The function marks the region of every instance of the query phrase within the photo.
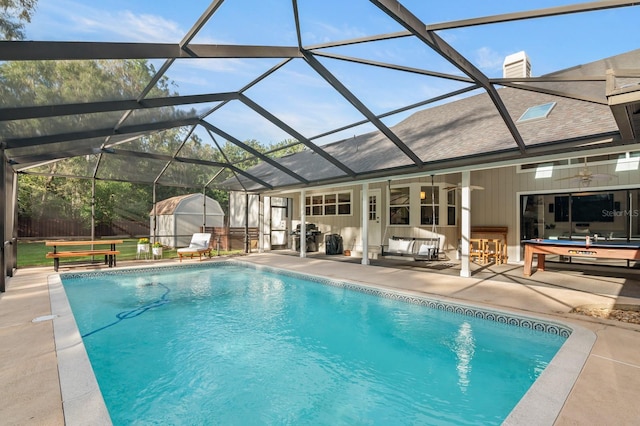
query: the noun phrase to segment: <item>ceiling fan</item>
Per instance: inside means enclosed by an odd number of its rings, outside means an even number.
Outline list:
[[[443,189],[447,191],[460,190],[462,189],[462,184],[460,183],[456,184],[458,185],[445,187]],[[481,186],[474,185],[470,185],[469,187],[472,191],[475,190],[484,190],[485,188]]]
[[[556,179],[557,181],[568,180],[577,183],[579,187],[588,187],[592,181],[607,181],[614,177],[614,175],[608,174],[600,174],[594,173],[588,168],[587,163],[587,158],[585,157],[584,161],[584,165],[583,169],[579,170],[577,174],[568,177]]]

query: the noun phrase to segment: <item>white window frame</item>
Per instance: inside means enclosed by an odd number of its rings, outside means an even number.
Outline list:
[[[445,226],[458,226],[458,211],[459,213],[458,204],[458,198],[455,189],[449,191],[445,191],[447,200],[446,205],[446,216],[447,222]],[[449,225],[449,208],[454,207],[454,223]],[[450,195],[452,195],[453,203],[450,203]]]
[[[306,216],[311,217],[344,217],[353,215],[353,190],[337,190],[318,193],[307,193],[305,199],[305,204]],[[349,213],[340,213],[340,206],[349,205]],[[349,202],[340,201],[340,195],[344,194],[349,194]],[[330,214],[326,214],[327,207],[335,207],[335,213]],[[331,197],[333,197],[334,202],[326,202]]]
[[[532,167],[523,168],[522,164],[518,164],[516,170],[517,173],[538,173],[540,166],[546,167],[553,166],[553,171],[567,169],[584,168],[584,156],[580,157],[560,158],[553,160],[548,160],[526,164],[534,166]],[[618,152],[609,154],[593,155],[587,155],[587,166],[611,165],[616,166],[622,161],[624,162],[626,157],[633,159],[639,155],[640,155],[640,151],[628,151],[626,152]],[[613,158],[606,160],[590,161],[588,160],[602,156],[603,155],[616,156],[619,158]]]
[[[422,198],[423,189],[431,189],[431,184],[421,184],[419,192],[420,206],[420,226],[433,226],[433,223],[422,223],[422,207],[425,207],[429,209],[432,207],[432,200],[430,191],[425,191],[425,199]],[[437,196],[434,204],[435,208],[435,218],[433,218],[436,222],[435,226],[439,226],[441,221],[441,212],[440,207],[441,203],[442,189],[440,186],[434,184],[434,188],[436,192]]]
[[[387,201],[387,219],[388,225],[393,226],[411,226],[412,217],[415,217],[412,206],[412,202],[413,198],[412,193],[415,189],[411,186],[416,186],[413,184],[398,184],[390,186],[390,192],[399,189],[408,188],[409,192],[409,204],[391,204],[391,200],[390,197]],[[409,216],[409,223],[392,223],[392,219],[391,208],[404,208],[407,208]]]
[[[430,224],[421,224],[421,206],[431,206],[431,199],[425,200],[425,204],[421,204],[421,187],[431,187],[431,182],[421,181],[416,182],[392,184],[390,190],[409,187],[409,204],[407,205],[409,210],[409,224],[403,224],[391,223],[391,208],[390,199],[386,199],[386,220],[387,226],[400,227],[417,227],[425,229],[429,229],[434,225]],[[454,195],[454,205],[449,204],[448,192],[444,188],[451,185],[444,182],[438,182],[433,185],[439,192],[438,198],[439,202],[436,205],[439,222],[436,226],[440,228],[449,226],[452,227],[458,225],[458,197]],[[448,225],[448,207],[453,207],[456,209],[455,218],[455,225]],[[406,206],[404,205],[393,205],[395,206]]]

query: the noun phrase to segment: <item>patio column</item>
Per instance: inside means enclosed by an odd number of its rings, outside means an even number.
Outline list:
[[[91,239],[93,242],[96,238],[95,231],[95,215],[96,193],[96,181],[95,177],[93,178],[92,179],[92,184],[91,188],[92,192],[91,197]]]
[[[5,284],[7,275],[5,265],[5,254],[9,243],[6,238],[6,226],[9,209],[5,208],[0,215],[0,243],[3,243],[0,247],[0,292],[5,292],[6,288]],[[6,184],[9,179],[8,170],[6,163],[4,144],[0,141],[0,199],[6,207],[7,203]]]
[[[13,191],[11,197],[11,203],[13,203],[13,213],[9,223],[13,223],[12,230],[12,248],[11,246],[12,251],[11,258],[12,262],[9,266],[9,277],[13,277],[13,271],[17,269],[17,255],[18,249],[17,245],[18,241],[18,175],[11,170],[12,176]],[[8,203],[7,205],[12,205]]]
[[[257,201],[258,207],[258,253],[263,253],[265,244],[264,240],[265,228],[266,225],[265,220],[264,211],[266,203],[266,198],[258,194],[258,203]]]
[[[305,207],[306,191],[303,189],[300,194],[300,222],[301,220],[300,227],[299,240],[300,248],[299,246],[300,253],[300,257],[302,258],[306,257],[306,209]]]
[[[470,175],[470,171],[462,171],[461,192],[461,266],[460,277],[471,277],[470,268],[469,248],[471,229],[471,200]]]
[[[362,251],[362,257],[361,264],[365,265],[369,265],[370,263],[368,255],[368,206],[369,208],[368,197],[369,183],[363,183],[361,190],[361,227],[362,233],[361,237]]]
[[[152,232],[154,242],[158,241],[157,238],[157,209],[156,192],[156,188],[157,184],[158,183],[154,182],[152,188],[153,217],[153,234]],[[176,241],[174,235],[174,241]]]
[[[245,216],[244,239],[244,250],[245,254],[250,252],[249,229],[249,204],[250,200],[248,192],[245,192]]]
[[[206,224],[207,226],[206,219],[206,213],[207,215],[206,206],[206,186],[204,186],[202,191],[203,199],[203,207],[202,226],[202,233],[206,232]]]

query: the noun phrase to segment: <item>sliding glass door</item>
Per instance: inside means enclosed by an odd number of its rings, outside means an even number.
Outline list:
[[[521,240],[540,238],[547,239],[560,239],[583,240],[589,235],[592,240],[621,241],[627,241],[640,240],[640,189],[628,190],[593,191],[524,195],[520,196],[521,228]],[[597,263],[620,264],[620,261],[603,260],[598,259]],[[583,261],[583,258],[572,258],[571,261]],[[587,259],[588,262],[593,263],[593,259]]]

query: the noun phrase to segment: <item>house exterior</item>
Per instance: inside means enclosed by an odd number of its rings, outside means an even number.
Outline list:
[[[638,212],[640,201],[639,145],[637,112],[640,95],[640,74],[617,85],[611,80],[584,84],[585,76],[612,75],[622,68],[638,68],[638,50],[532,80],[528,88],[502,87],[498,92],[517,130],[512,132],[495,108],[495,102],[485,93],[416,112],[391,129],[421,161],[412,163],[409,156],[382,132],[372,132],[322,147],[339,162],[331,164],[309,150],[283,158],[279,162],[293,172],[313,176],[319,184],[301,185],[288,175],[270,173],[271,182],[278,185],[279,190],[251,191],[250,180],[243,182],[246,191],[232,195],[235,210],[241,211],[250,199],[249,215],[258,219],[266,237],[262,243],[263,250],[275,249],[270,243],[274,205],[285,210],[276,227],[287,235],[287,242],[278,241],[277,248],[295,248],[292,235],[300,223],[314,224],[322,235],[339,234],[351,255],[361,257],[364,264],[381,253],[381,248],[392,237],[439,237],[441,251],[449,258],[468,260],[468,242],[479,227],[505,228],[508,262],[520,262],[522,258],[521,240],[532,238],[583,238],[587,235],[622,240],[640,239]],[[336,168],[344,165],[358,173],[358,181],[336,174]],[[263,163],[249,170],[250,174],[259,178],[268,175]],[[626,98],[621,101],[615,88],[624,88]],[[520,136],[522,143],[514,143],[514,133]],[[462,275],[469,275],[468,269],[463,262]],[[571,84],[572,77],[582,84]],[[522,63],[530,69],[528,60]]]

